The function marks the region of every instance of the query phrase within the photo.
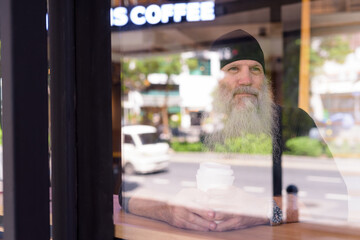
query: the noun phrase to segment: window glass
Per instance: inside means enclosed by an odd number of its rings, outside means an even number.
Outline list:
[[[159,142],[159,138],[157,133],[145,133],[143,134],[139,134],[139,136],[143,145],[149,144],[153,144]]]
[[[2,122],[3,124],[2,118],[3,120],[2,113],[3,106],[2,99],[2,60],[1,55],[2,51],[1,44],[1,32],[0,34],[0,182],[1,184],[0,189],[2,193],[3,191],[3,149],[2,145],[3,147],[2,141],[3,143],[3,136],[2,131],[3,127]],[[2,209],[3,209],[2,204],[3,206],[2,194],[1,197],[0,204]]]
[[[133,144],[134,144],[133,140],[131,136],[127,134],[125,134],[124,137],[124,143]]]
[[[359,140],[356,134],[359,124],[359,116],[358,111],[359,99],[359,64],[360,40],[359,21],[349,21],[359,15],[358,1],[316,1],[312,3],[311,24],[312,28],[310,42],[310,67],[309,71],[310,87],[309,105],[310,111],[316,122],[319,127],[320,134],[324,137],[340,172],[341,172],[347,187],[347,196],[343,195],[336,195],[328,194],[328,198],[334,202],[347,201],[349,206],[348,217],[348,224],[353,225],[360,222],[356,214],[359,210],[356,206],[360,199],[356,193],[359,189],[355,182],[360,180],[359,153],[358,148]],[[341,21],[341,15],[347,16],[348,21]],[[321,22],[331,20],[324,25]],[[341,24],[336,26],[336,22]]]
[[[139,149],[137,157],[123,148],[123,166],[132,166],[132,172],[123,174],[123,208],[127,210],[129,219],[135,215],[165,222],[177,229],[207,230],[210,237],[213,231],[221,231],[225,240],[228,230],[247,228],[263,232],[263,226],[276,221],[277,207],[281,208],[283,222],[305,222],[314,224],[359,226],[359,187],[355,183],[360,180],[360,156],[357,132],[359,125],[359,65],[360,41],[359,22],[360,7],[352,1],[317,0],[300,2],[286,1],[279,3],[256,1],[251,4],[240,1],[221,0],[217,1],[194,1],[183,3],[152,1],[122,1],[116,11],[128,16],[120,27],[120,22],[114,24],[112,29],[112,61],[117,70],[112,75],[121,87],[121,100],[116,111],[122,111],[117,120],[124,128],[128,125],[151,127],[157,134],[138,134],[147,148]],[[191,212],[216,226],[191,224],[183,219],[176,222],[174,214],[183,214]],[[173,210],[166,219],[160,218],[155,209],[160,206],[166,206]],[[208,220],[203,214],[210,212],[217,218]],[[171,7],[170,14],[161,11]],[[159,138],[162,144],[156,144]]]

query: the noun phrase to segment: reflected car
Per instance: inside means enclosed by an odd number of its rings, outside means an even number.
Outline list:
[[[126,174],[143,173],[151,173],[167,169],[170,160],[169,149],[170,149],[169,144],[164,142],[160,142],[159,136],[155,127],[146,125],[133,125],[129,126],[122,126],[122,164],[123,170]]]

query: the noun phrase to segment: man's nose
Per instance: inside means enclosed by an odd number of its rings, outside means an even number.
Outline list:
[[[252,84],[252,76],[249,68],[244,66],[238,74],[237,79],[237,84],[240,86],[251,86]]]

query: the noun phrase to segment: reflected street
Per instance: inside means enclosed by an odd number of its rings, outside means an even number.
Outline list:
[[[290,184],[294,184],[298,186],[299,190],[299,199],[305,206],[307,211],[311,212],[311,218],[304,216],[300,216],[303,221],[307,220],[330,224],[345,221],[342,213],[347,211],[344,206],[344,201],[348,201],[348,195],[342,190],[341,186],[342,180],[333,162],[326,159],[305,157],[283,156],[283,188],[284,189]],[[206,155],[206,159],[202,154],[196,153],[174,153],[168,170],[152,174],[140,175],[124,175],[125,187],[128,191],[124,194],[128,194],[137,189],[143,188],[150,189],[155,192],[164,192],[171,195],[175,194],[184,188],[196,188],[196,173],[199,166],[199,161],[205,159],[210,161],[212,155]],[[235,155],[233,158],[225,160],[227,164],[231,164],[234,171],[235,179],[234,185],[249,193],[259,196],[270,196],[272,192],[271,184],[268,179],[271,179],[270,162],[265,156],[257,156],[253,157],[247,156]],[[283,197],[287,193],[283,190]],[[255,175],[260,177],[254,178]]]

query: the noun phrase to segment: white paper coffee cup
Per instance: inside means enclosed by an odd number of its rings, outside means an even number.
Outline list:
[[[233,171],[229,165],[213,162],[204,162],[200,164],[200,168],[198,169],[196,177],[197,181],[197,188],[202,191],[206,192],[210,189],[226,189],[230,188],[233,184],[234,180]]]

